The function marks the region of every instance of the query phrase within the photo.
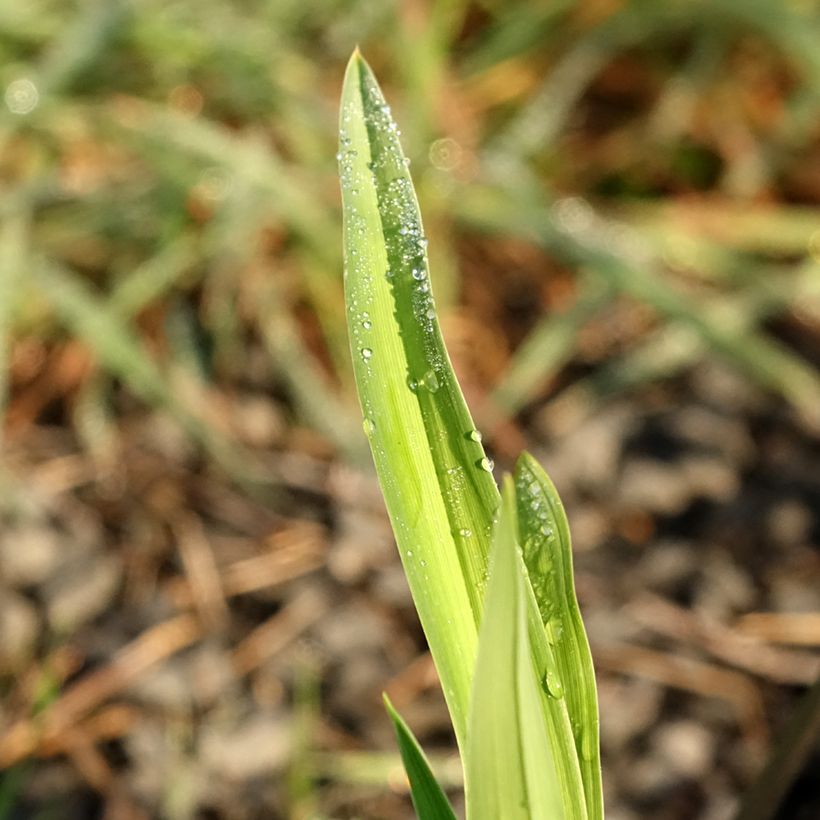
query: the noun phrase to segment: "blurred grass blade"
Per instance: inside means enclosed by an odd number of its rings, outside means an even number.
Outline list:
[[[572,554],[569,528],[563,505],[551,481],[536,460],[529,453],[523,453],[517,462],[514,476],[519,530],[524,560],[543,621],[548,641],[552,647],[558,676],[552,684],[548,671],[546,682],[548,689],[557,684],[566,702],[581,770],[589,818],[603,818],[603,805],[598,735],[599,725],[595,677],[588,643],[574,589]]]
[[[230,441],[219,431],[191,412],[183,401],[178,398],[127,322],[91,291],[83,281],[54,261],[43,262],[35,267],[36,281],[57,314],[71,331],[93,351],[106,370],[121,379],[140,398],[151,406],[165,408],[192,438],[197,441],[226,472],[241,485],[260,480],[254,461],[237,443]]]
[[[815,368],[766,333],[755,329],[744,329],[741,322],[728,322],[725,315],[715,316],[712,308],[665,281],[660,261],[632,237],[621,223],[601,217],[584,201],[571,198],[554,204],[552,208],[538,195],[523,200],[511,191],[504,192],[474,185],[459,200],[460,216],[467,222],[482,229],[521,237],[538,243],[571,264],[584,266],[601,277],[614,290],[649,305],[668,320],[690,327],[710,346],[764,387],[782,395],[813,425],[820,423],[820,381]]]
[[[575,350],[577,338],[582,328],[612,297],[612,291],[597,281],[585,281],[585,286],[576,303],[561,315],[550,314],[536,324],[515,353],[492,394],[493,405],[502,411],[506,417],[514,415],[536,396],[537,392],[548,382],[571,357]]]
[[[27,209],[9,215],[0,226],[0,452],[2,452],[3,434],[3,421],[8,399],[9,383],[9,371],[13,323],[30,247],[31,212]]]
[[[392,705],[388,697],[384,694],[384,702],[393,723],[405,770],[410,784],[412,801],[419,820],[455,820],[455,814],[439,784],[435,778],[425,755],[418,742],[405,722]]]
[[[345,76],[341,103],[339,160],[344,216],[345,290],[353,364],[367,434],[408,580],[442,683],[459,743],[463,747],[492,521],[499,497],[491,470],[452,369],[437,322],[428,272],[426,241],[413,188],[398,138],[398,131],[372,72],[357,51],[351,58]]]
[[[556,764],[551,749],[550,738],[541,708],[536,672],[531,658],[526,615],[525,582],[518,547],[515,492],[511,478],[506,477],[501,510],[493,541],[485,610],[480,634],[470,718],[466,763],[467,812],[470,820],[495,820],[502,817],[508,820],[559,820],[566,816],[563,809]]]
[[[197,245],[192,234],[183,234],[166,245],[153,256],[133,270],[115,286],[109,298],[108,303],[110,310],[125,319],[130,319],[135,316],[148,305],[164,296],[197,264]]]

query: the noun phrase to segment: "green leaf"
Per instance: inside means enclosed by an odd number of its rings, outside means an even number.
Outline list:
[[[497,486],[449,361],[439,329],[430,283],[424,235],[418,206],[393,119],[369,67],[356,51],[346,71],[341,103],[339,163],[343,202],[346,306],[355,377],[375,465],[413,597],[441,681],[460,748],[464,750],[493,519],[499,503]],[[556,765],[563,815],[569,820],[587,820],[581,774],[565,701],[542,688],[530,705],[543,716]],[[532,662],[542,680],[556,667],[531,587],[524,583],[525,614]]]
[[[565,817],[557,767],[552,751],[549,731],[542,710],[537,674],[532,661],[526,614],[525,580],[518,546],[515,493],[512,480],[507,476],[504,486],[501,512],[493,541],[489,582],[487,586],[485,612],[480,634],[466,754],[466,787],[468,816],[473,820],[494,820],[503,816],[506,820],[558,820]]]
[[[440,677],[459,744],[463,747],[493,515],[498,505],[498,492],[488,462],[452,369],[437,322],[420,213],[395,124],[372,72],[357,51],[353,54],[346,72],[341,102],[339,163],[344,217],[345,289],[351,348],[364,425],[412,594]]]
[[[523,453],[516,464],[515,477],[518,522],[524,561],[543,622],[546,635],[554,656],[556,671],[547,673],[546,683],[548,688],[556,687],[554,694],[563,696],[569,716],[582,777],[589,820],[598,820],[603,817],[603,808],[599,744],[599,721],[594,671],[588,643],[575,593],[569,528],[563,505],[553,484],[536,460],[529,453]]]
[[[419,820],[455,820],[455,813],[433,774],[425,754],[408,726],[392,705],[385,693],[384,703],[393,722],[401,755],[410,784],[412,801]]]

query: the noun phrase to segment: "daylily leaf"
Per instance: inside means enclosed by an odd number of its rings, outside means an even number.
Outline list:
[[[499,497],[490,467],[451,366],[438,325],[429,276],[425,240],[419,210],[395,124],[372,72],[357,51],[348,64],[341,101],[339,162],[344,215],[345,288],[352,356],[365,428],[411,590],[440,677],[459,743],[463,743],[492,519]]]
[[[559,780],[548,730],[541,707],[536,671],[533,667],[526,615],[525,579],[518,545],[514,486],[508,476],[503,489],[502,507],[493,542],[484,617],[481,629],[470,717],[466,763],[467,810],[471,820],[495,820],[502,817],[511,820],[561,820],[564,816]]]
[[[515,475],[518,520],[523,556],[555,662],[555,677],[551,682],[549,671],[545,682],[564,698],[569,715],[582,776],[589,820],[598,820],[603,817],[603,808],[599,746],[599,723],[595,678],[590,650],[575,593],[569,528],[563,505],[553,484],[536,460],[529,453],[523,453],[516,464]]]
[[[384,702],[393,723],[400,751],[411,789],[411,798],[419,820],[455,820],[455,814],[446,796],[434,776],[424,752],[409,727],[392,705],[388,697],[384,694]]]

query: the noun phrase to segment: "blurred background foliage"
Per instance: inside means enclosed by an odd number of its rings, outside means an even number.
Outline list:
[[[803,453],[815,453],[820,414],[820,4],[814,0],[582,0],[575,2],[256,0],[1,0],[0,7],[0,389],[3,458],[0,495],[6,557],[0,560],[2,705],[0,709],[1,817],[406,816],[408,802],[396,794],[378,808],[354,802],[397,761],[357,760],[338,725],[319,734],[303,725],[328,707],[319,691],[334,680],[305,644],[276,661],[283,628],[289,645],[346,593],[368,597],[362,571],[332,563],[323,550],[346,540],[386,539],[349,368],[341,276],[340,203],[336,174],[337,100],[346,57],[360,43],[392,103],[418,188],[444,331],[475,416],[502,467],[524,445],[537,446],[614,406],[670,406],[715,362],[737,387],[757,426],[790,430]],[[178,752],[172,785],[148,770],[130,779],[135,695],[121,699],[147,667],[209,642],[231,670],[226,692],[162,724],[161,736]],[[208,793],[190,761],[203,757],[197,713],[220,699],[287,715],[287,730],[271,718],[271,736],[292,738],[265,772],[287,770],[247,802],[236,774],[232,799]],[[655,817],[706,817],[704,803],[662,810],[637,788],[617,818],[643,805]],[[276,564],[261,601],[246,595],[263,560]],[[349,532],[344,522],[362,505],[376,521]],[[377,698],[370,707],[387,751],[393,750]],[[734,772],[733,796],[755,767]],[[315,578],[327,561],[336,589]],[[639,515],[620,535],[648,527]],[[817,573],[816,549],[801,570]],[[81,579],[66,592],[69,569]]]

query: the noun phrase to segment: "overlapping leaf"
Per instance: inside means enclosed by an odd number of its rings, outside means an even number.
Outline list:
[[[455,815],[444,793],[435,778],[425,755],[413,733],[385,695],[385,704],[394,726],[400,751],[411,789],[411,797],[419,820],[455,820]]]
[[[512,479],[506,478],[500,516],[492,546],[491,564],[472,698],[466,760],[467,809],[470,820],[495,820],[502,817],[511,820],[561,820],[566,816],[560,790],[558,774],[547,725],[541,707],[537,673],[533,666],[526,615],[527,601],[518,545],[515,494]]]
[[[563,505],[553,484],[536,460],[525,452],[516,463],[515,478],[517,512],[523,555],[548,640],[554,657],[555,667],[547,671],[545,683],[555,696],[565,698],[583,781],[588,814],[591,819],[603,817],[598,730],[598,710],[594,672],[588,642],[575,595],[569,527]]]

